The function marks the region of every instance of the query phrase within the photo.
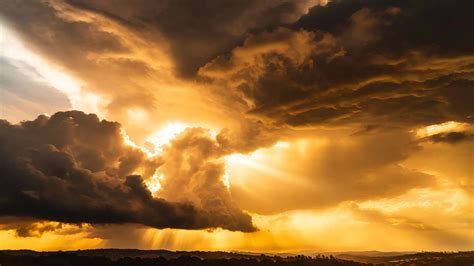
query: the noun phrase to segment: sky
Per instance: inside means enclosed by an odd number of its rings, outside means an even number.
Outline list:
[[[474,186],[474,54],[473,1],[456,0],[292,0],[203,0],[136,0],[55,0],[25,1],[1,0],[0,26],[0,249],[66,250],[115,247],[120,248],[270,252],[313,252],[370,250],[393,251],[449,251],[474,249]]]

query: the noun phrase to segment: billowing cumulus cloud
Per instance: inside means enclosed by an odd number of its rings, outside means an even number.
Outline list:
[[[194,203],[198,207],[206,210],[211,213],[214,221],[221,223],[227,224],[229,229],[234,230],[252,231],[253,229],[250,216],[243,214],[232,200],[229,192],[223,180],[225,172],[225,163],[221,158],[225,153],[225,148],[212,138],[207,130],[200,128],[192,128],[187,130],[174,139],[169,146],[165,148],[163,156],[165,160],[164,164],[159,168],[159,172],[165,176],[161,182],[162,188],[157,194],[164,198],[172,201],[185,202],[189,201]]]
[[[214,201],[225,201],[218,209],[211,209],[211,204],[195,205],[190,198],[180,199],[180,203],[155,198],[145,185],[143,178],[149,178],[163,162],[161,157],[147,157],[145,153],[139,149],[125,145],[119,123],[99,120],[96,115],[91,114],[87,115],[78,111],[56,113],[52,117],[40,116],[35,121],[26,121],[15,126],[2,119],[0,127],[1,157],[0,170],[1,174],[0,185],[1,189],[0,214],[4,216],[27,217],[69,223],[137,223],[158,228],[185,228],[192,229],[221,227],[235,230],[254,231],[250,217],[235,207],[231,209],[225,208],[231,200],[225,189],[214,195]],[[201,189],[214,191],[213,186],[223,185],[221,180],[213,180],[214,172],[202,172],[201,177],[209,176],[209,180],[201,184]],[[176,149],[189,149],[186,145],[177,145]],[[176,190],[186,190],[186,183]],[[134,173],[143,173],[143,177]],[[166,159],[166,164],[172,164]]]

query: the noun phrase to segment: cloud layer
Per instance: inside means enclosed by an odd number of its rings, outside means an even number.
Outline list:
[[[467,99],[473,98],[473,82],[474,42],[471,24],[472,3],[468,1],[406,1],[402,3],[395,1],[333,1],[325,6],[316,6],[293,25],[251,35],[243,44],[224,55],[218,57],[199,70],[200,76],[214,84],[217,90],[226,90],[228,100],[241,99],[242,109],[258,117],[293,127],[323,126],[360,124],[381,125],[388,124],[405,127],[425,125],[452,120],[473,123],[472,106]],[[456,15],[446,19],[447,13]],[[459,35],[458,31],[468,33]]]

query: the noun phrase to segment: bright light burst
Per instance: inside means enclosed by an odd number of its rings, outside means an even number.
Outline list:
[[[416,135],[419,137],[426,137],[434,135],[441,133],[453,131],[461,131],[468,127],[469,125],[465,123],[462,123],[454,121],[450,121],[439,124],[436,124],[424,127],[416,131]]]
[[[124,129],[120,130],[125,144],[129,146],[134,147],[142,151],[150,158],[161,155],[163,151],[163,147],[171,142],[174,138],[190,126],[180,122],[174,122],[167,125],[154,133],[145,140],[153,145],[153,151],[143,146],[136,144],[127,134]],[[146,185],[154,196],[161,188],[161,181],[166,177],[158,171],[156,171],[152,177],[145,181]]]
[[[164,146],[170,143],[174,138],[181,133],[187,128],[190,126],[180,122],[173,122],[166,125],[166,126],[154,133],[145,140],[150,143],[154,146],[155,150],[155,152],[157,152],[161,153]]]
[[[155,195],[161,188],[161,180],[162,180],[166,177],[161,173],[155,172],[153,176],[148,180],[145,183],[148,188],[155,197],[157,195]]]

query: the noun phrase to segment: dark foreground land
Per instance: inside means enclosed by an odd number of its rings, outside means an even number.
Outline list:
[[[219,252],[177,252],[162,250],[141,250],[119,249],[102,249],[98,250],[83,250],[60,252],[38,252],[27,250],[10,250],[0,251],[0,266],[15,266],[19,265],[32,266],[36,265],[61,266],[77,266],[81,265],[94,266],[157,266],[161,265],[180,266],[215,266],[226,265],[233,266],[250,265],[273,266],[290,266],[335,265],[339,266],[352,265],[417,265],[470,266],[474,265],[474,251],[466,252],[452,252],[448,253],[436,252],[428,252],[408,254],[396,254],[372,252],[364,253],[339,253],[310,256],[296,255],[268,255]]]

